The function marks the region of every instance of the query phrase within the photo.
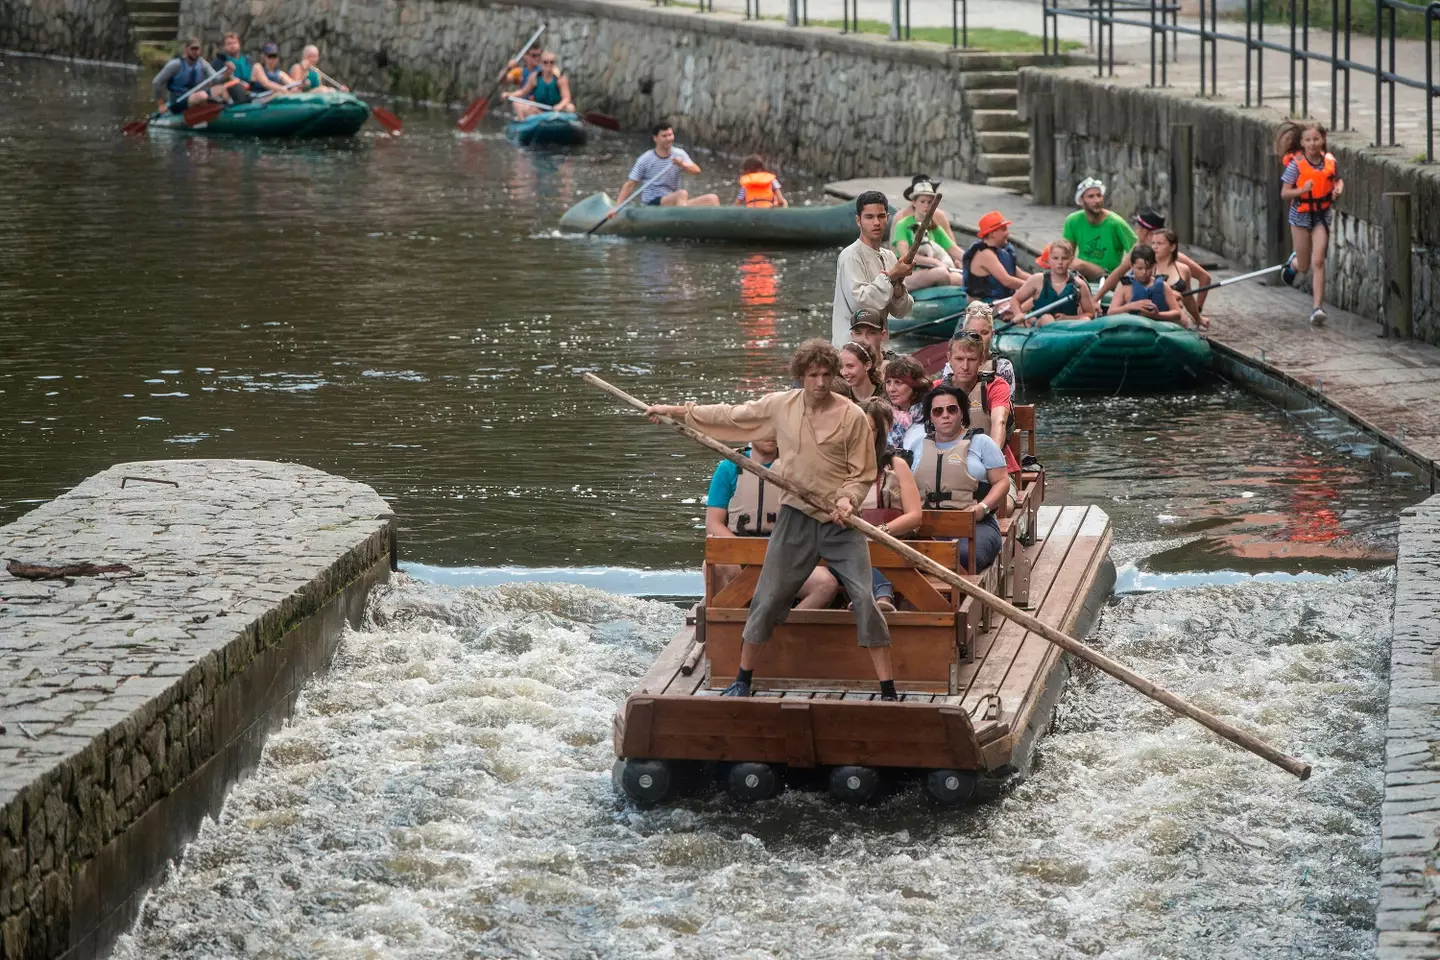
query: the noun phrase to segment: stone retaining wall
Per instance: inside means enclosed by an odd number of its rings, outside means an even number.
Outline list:
[[[264,736],[286,717],[302,684],[327,664],[346,622],[358,624],[368,587],[387,578],[395,555],[394,517],[371,488],[301,466],[248,461],[165,461],[118,465],[0,530],[0,556],[28,563],[124,563],[137,573],[30,582],[0,571],[0,959],[101,956],[133,919],[144,892],[210,814],[217,812],[229,785],[256,763]]]
[[[1176,90],[1128,87],[1065,71],[1025,69],[1020,77],[1020,113],[1029,120],[1032,138],[1032,189],[1044,175],[1036,152],[1042,115],[1051,117],[1055,138],[1056,203],[1070,204],[1076,182],[1095,175],[1108,183],[1108,206],[1127,216],[1143,206],[1170,214],[1170,124],[1193,125],[1195,243],[1253,269],[1279,262],[1271,222],[1284,223],[1276,186],[1281,171],[1271,143],[1281,115],[1270,108],[1246,110],[1200,100]],[[1368,318],[1381,319],[1384,192],[1408,192],[1413,196],[1413,329],[1415,338],[1440,344],[1440,169],[1406,162],[1396,152],[1367,149],[1362,134],[1332,135],[1329,142],[1347,186],[1337,208],[1327,274],[1326,300]],[[1289,252],[1288,227],[1278,234]]]
[[[59,56],[91,59],[119,63],[133,62],[135,58],[135,40],[125,0],[0,0],[0,49]]]
[[[1377,913],[1378,960],[1418,960],[1440,956],[1440,795],[1440,635],[1435,628],[1435,615],[1440,599],[1440,497],[1433,497],[1403,512],[1400,521],[1386,742],[1385,788],[1382,806],[1380,902]]]
[[[309,41],[321,44],[327,70],[355,87],[438,101],[467,102],[543,21],[549,25],[543,43],[558,50],[582,107],[614,113],[629,130],[643,130],[660,117],[673,120],[682,143],[738,153],[763,152],[772,163],[845,177],[912,171],[980,182],[979,148],[963,93],[965,71],[1002,69],[1038,59],[958,52],[936,44],[892,43],[874,36],[842,35],[833,30],[785,28],[781,23],[599,0],[532,0],[522,6],[449,0],[183,0],[180,31],[216,40],[224,30],[235,29],[252,45],[275,39],[289,63]]]

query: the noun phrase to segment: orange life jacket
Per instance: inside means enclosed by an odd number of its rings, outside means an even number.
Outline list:
[[[1326,153],[1320,167],[1314,167],[1308,160],[1302,150],[1285,155],[1283,163],[1286,168],[1293,159],[1299,171],[1296,186],[1302,190],[1302,196],[1295,201],[1300,212],[1309,214],[1322,213],[1332,207],[1334,184],[1337,178],[1337,164],[1333,154]]]
[[[763,171],[743,174],[738,180],[744,191],[744,204],[748,207],[772,207],[776,205],[777,199],[774,187],[777,178],[775,174]]]

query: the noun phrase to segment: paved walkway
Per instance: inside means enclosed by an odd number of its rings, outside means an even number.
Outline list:
[[[1212,292],[1205,311],[1212,320],[1211,341],[1314,390],[1425,462],[1440,459],[1440,348],[1421,343],[1380,338],[1378,324],[1327,305],[1330,321],[1320,329],[1309,324],[1310,296],[1294,289],[1253,281]],[[1001,188],[945,182],[942,205],[958,230],[974,234],[981,214],[998,208],[1012,222],[1011,239],[1032,255],[1061,234],[1063,221],[1073,208],[1043,207]],[[882,190],[899,207],[907,178],[847,180],[826,185],[828,193],[849,198],[868,188]],[[1202,262],[1214,265],[1217,280],[1255,269],[1248,265],[1239,269],[1208,252],[1191,248],[1188,252]]]
[[[1151,84],[1151,35],[1148,12],[1128,15],[1140,24],[1113,26],[1115,71],[1111,82],[1139,87]],[[1345,75],[1338,76],[1336,111],[1332,119],[1330,68],[1317,62],[1310,66],[1307,84],[1302,61],[1296,61],[1296,111],[1319,119],[1338,130],[1345,129]],[[965,13],[968,26],[1016,30],[1040,36],[1044,30],[1042,6],[1038,0],[966,0]],[[1252,55],[1252,105],[1278,109],[1277,117],[1290,113],[1290,55],[1272,51]],[[1245,105],[1246,52],[1242,43],[1219,40],[1214,44],[1218,61],[1207,62],[1207,77],[1214,72],[1219,102]],[[1396,152],[1409,159],[1424,149],[1426,99],[1420,90],[1396,87]],[[1375,143],[1376,84],[1370,76],[1352,72],[1348,89],[1349,123],[1356,147]],[[1163,80],[1157,67],[1156,83],[1198,93],[1200,89],[1200,43],[1197,36],[1186,35],[1173,47]],[[1094,24],[1088,19],[1060,15],[1054,28],[1060,37],[1084,44],[1070,56],[1090,59],[1088,65],[1064,68],[1073,73],[1096,76]],[[911,27],[951,27],[955,8],[949,0],[910,0],[901,3],[902,17],[908,4]],[[1422,40],[1396,40],[1394,73],[1424,82],[1425,52]],[[1353,34],[1348,58],[1354,63],[1372,65],[1378,60],[1374,38]],[[810,21],[841,20],[844,0],[807,0]],[[890,21],[891,0],[856,0],[861,19]],[[788,0],[748,0],[765,18],[784,18]],[[1329,55],[1332,45],[1332,32],[1311,29],[1307,49]],[[1287,43],[1289,38],[1288,24],[1265,24],[1266,42]],[[1244,38],[1244,21],[1220,19],[1216,25],[1219,32]],[[714,0],[716,10],[744,14],[747,0]],[[1181,16],[1179,26],[1199,30],[1199,19]],[[649,4],[646,0],[611,0],[624,5]],[[1382,119],[1389,124],[1389,104],[1382,105]],[[1389,70],[1388,47],[1381,54],[1382,64]],[[1337,53],[1345,55],[1341,36]],[[1381,140],[1389,143],[1388,129]],[[1212,84],[1206,79],[1206,96]],[[1301,97],[1308,90],[1308,104]]]

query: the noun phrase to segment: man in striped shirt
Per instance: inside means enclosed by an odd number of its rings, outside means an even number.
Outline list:
[[[719,206],[719,198],[714,192],[693,198],[681,186],[681,173],[699,174],[701,169],[684,150],[674,146],[675,134],[672,126],[667,122],[660,122],[651,130],[655,148],[641,155],[633,166],[609,216],[638,188],[644,188],[639,202],[646,205],[669,206]]]

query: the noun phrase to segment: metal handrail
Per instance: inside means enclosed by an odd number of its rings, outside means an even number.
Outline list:
[[[1177,52],[1181,37],[1198,37],[1200,95],[1210,94],[1218,96],[1218,45],[1221,41],[1245,46],[1245,107],[1264,104],[1264,51],[1279,53],[1289,57],[1289,114],[1309,116],[1308,90],[1310,63],[1328,64],[1331,72],[1331,127],[1341,130],[1351,130],[1349,103],[1352,71],[1376,77],[1375,146],[1385,144],[1388,121],[1388,146],[1395,146],[1395,89],[1399,85],[1426,93],[1426,163],[1435,162],[1435,102],[1440,93],[1435,76],[1440,0],[1421,6],[1401,0],[1375,0],[1375,65],[1352,60],[1350,19],[1352,0],[1343,0],[1344,26],[1332,29],[1330,53],[1311,49],[1308,0],[1289,0],[1289,43],[1266,40],[1263,6],[1257,11],[1252,0],[1246,0],[1244,34],[1220,31],[1215,0],[1200,0],[1198,26],[1178,23],[1178,7],[1153,0],[1088,0],[1085,7],[1061,7],[1056,0],[1045,0],[1042,21],[1042,49],[1047,56],[1059,54],[1058,18],[1062,16],[1089,20],[1098,76],[1114,74],[1114,30],[1115,26],[1147,28],[1151,31],[1151,86],[1156,85],[1157,66],[1161,86],[1168,86],[1167,46],[1172,35]],[[1423,80],[1396,72],[1396,12],[1419,13],[1425,17],[1425,76]],[[1331,0],[1331,27],[1340,23],[1341,0]],[[1339,80],[1343,72],[1344,108],[1340,107]],[[1124,15],[1133,12],[1149,12],[1149,20]]]

